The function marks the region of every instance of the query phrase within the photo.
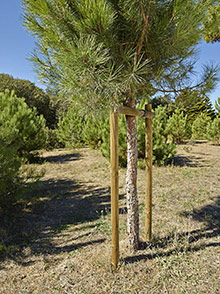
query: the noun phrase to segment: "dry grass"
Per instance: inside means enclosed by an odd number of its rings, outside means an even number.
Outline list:
[[[41,186],[34,192],[39,198],[21,211],[15,210],[9,215],[1,217],[0,239],[2,258],[0,265],[0,293],[8,294],[35,293],[57,293],[92,294],[103,293],[160,294],[206,293],[215,294],[220,293],[220,153],[220,147],[201,142],[194,145],[183,145],[179,147],[176,165],[164,167],[153,167],[153,242],[146,248],[133,253],[129,252],[126,242],[126,205],[124,193],[125,169],[120,170],[120,263],[117,273],[112,273],[110,266],[111,243],[110,208],[109,163],[98,152],[90,149],[68,150],[59,150],[44,153],[45,162],[36,168],[44,167],[47,172],[41,182]],[[141,231],[143,238],[144,218],[144,171],[140,170],[138,177]]]

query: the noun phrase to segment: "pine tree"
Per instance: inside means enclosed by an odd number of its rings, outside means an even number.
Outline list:
[[[217,113],[217,116],[220,117],[220,98],[219,96],[215,102],[215,109]]]
[[[213,120],[215,116],[215,112],[212,105],[211,101],[206,94],[203,93],[197,90],[186,90],[177,96],[175,100],[175,104],[177,108],[178,108],[186,114],[188,118],[188,122],[192,124],[193,122],[200,113],[204,113],[206,115],[211,117]]]
[[[219,0],[218,0],[212,5],[210,5],[208,12],[207,17],[204,23],[204,40],[207,42],[219,42],[220,40],[220,4]]]
[[[187,78],[192,69],[192,63],[189,59],[194,53],[194,47],[201,38],[201,24],[210,2],[209,0],[196,1],[192,0],[176,1],[168,0],[51,0],[23,0],[25,15],[25,25],[37,37],[39,53],[35,52],[32,59],[35,63],[40,77],[61,89],[68,96],[72,95],[89,107],[89,112],[93,109],[97,110],[100,105],[107,106],[122,104],[135,108],[137,99],[147,90],[148,94],[158,88],[165,90],[169,90],[181,85],[182,78]],[[137,202],[137,134],[136,121],[134,117],[127,116],[127,148],[128,152],[126,189],[128,208],[128,236],[130,247],[137,250],[139,241]],[[208,72],[206,80],[211,76]]]

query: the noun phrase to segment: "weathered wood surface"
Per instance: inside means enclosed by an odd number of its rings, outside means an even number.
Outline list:
[[[113,110],[115,109],[111,109],[110,114],[110,132],[111,154],[111,212],[112,234],[112,254],[111,261],[113,269],[116,270],[117,268],[119,257],[119,202],[119,190],[118,163],[118,113]]]
[[[146,120],[146,135],[145,139],[146,145],[145,149],[146,165],[146,190],[145,209],[145,237],[147,242],[150,242],[152,237],[152,120],[148,118]],[[147,104],[145,107],[147,111],[151,112],[152,108],[151,104]]]
[[[127,115],[130,116],[138,116],[140,117],[152,119],[155,115],[151,111],[147,110],[139,109],[135,109],[130,107],[124,106],[119,106],[118,109],[118,113],[121,114]]]

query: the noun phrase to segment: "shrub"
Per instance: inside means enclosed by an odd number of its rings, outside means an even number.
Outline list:
[[[220,117],[218,117],[216,118],[212,121],[207,124],[206,135],[207,133],[207,139],[211,141],[216,144],[220,144]]]
[[[180,144],[186,138],[187,124],[187,116],[183,115],[185,114],[177,108],[170,118],[168,119],[166,127],[166,132],[172,140],[172,142],[176,144]]]
[[[19,171],[22,163],[22,159],[18,156],[18,151],[16,147],[10,145],[10,140],[2,138],[2,133],[1,131],[0,148],[0,207],[6,207],[7,205],[12,203],[16,201],[16,197],[20,187],[21,181],[20,182]]]
[[[29,172],[27,169],[21,173],[21,166],[30,158],[32,154],[31,152],[43,147],[46,140],[45,121],[42,116],[38,117],[35,109],[30,109],[24,101],[24,99],[15,97],[17,96],[7,90],[3,93],[0,93],[0,172],[0,207],[6,207],[13,204],[21,197],[24,181],[30,179],[35,180],[37,175],[33,171]]]
[[[176,152],[176,145],[173,143],[168,142],[168,137],[166,131],[168,118],[167,111],[167,107],[164,107],[160,106],[155,109],[155,116],[152,122],[153,138],[153,163],[157,164],[158,165],[163,165],[171,163],[172,159],[174,156]]]
[[[85,119],[82,132],[82,139],[84,143],[94,149],[98,148],[102,142],[103,141],[102,134],[103,131],[101,130],[105,128],[106,123],[106,121],[109,126],[109,120],[105,121],[105,116],[104,118],[101,114],[100,117],[88,116],[90,117],[85,118]]]
[[[109,115],[100,114],[100,117],[83,117],[80,113],[76,106],[68,109],[68,111],[64,117],[60,119],[58,124],[59,128],[57,133],[59,141],[63,143],[67,147],[79,147],[86,144],[93,148],[99,148],[104,156],[109,159],[110,157],[110,128]],[[153,120],[153,162],[159,165],[169,163],[175,154],[175,144],[168,142],[168,138],[166,132],[166,127],[168,118],[167,113],[167,107],[159,106],[156,110],[156,116]],[[120,167],[125,167],[127,163],[127,153],[126,130],[126,121],[125,116],[119,116],[118,124],[119,126],[119,142],[118,146],[119,160]],[[145,158],[145,120],[142,118],[137,119],[138,139],[138,148],[139,158]]]
[[[192,125],[192,137],[195,139],[206,139],[207,137],[206,133],[207,127],[207,125],[211,122],[211,118],[204,113],[199,114],[197,117],[194,121]]]
[[[55,129],[51,129],[47,128],[47,137],[45,149],[48,150],[52,150],[56,148],[63,148],[65,145],[61,142],[59,141],[58,136],[58,131]]]
[[[82,132],[85,125],[85,121],[79,110],[76,106],[72,106],[71,108],[70,106],[67,112],[63,117],[64,118],[60,118],[58,124],[57,137],[60,143],[64,144],[65,147],[70,148],[76,147],[80,147],[84,145],[84,142],[82,136]]]
[[[10,140],[10,146],[14,147],[18,152],[19,156],[25,158],[30,159],[33,155],[32,151],[35,151],[45,147],[46,139],[46,131],[45,120],[42,115],[38,117],[36,109],[30,109],[27,105],[22,98],[17,98],[17,97],[12,90],[11,94],[7,89],[4,93],[0,93],[0,110],[1,108],[0,117],[0,138]],[[11,136],[5,134],[7,133]]]
[[[13,90],[16,96],[20,98],[20,97],[24,97],[25,101],[30,108],[36,108],[37,110],[38,115],[42,114],[46,120],[46,123],[48,127],[55,127],[56,123],[56,110],[51,104],[51,96],[47,94],[40,88],[36,86],[31,82],[27,80],[13,78],[13,77],[7,74],[0,74],[0,92],[4,92],[7,88],[11,91]]]

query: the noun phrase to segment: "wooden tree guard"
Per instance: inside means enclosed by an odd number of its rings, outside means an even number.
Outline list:
[[[152,119],[148,118],[146,118],[146,135],[145,140],[146,148],[145,146],[146,167],[146,190],[145,209],[145,237],[147,242],[150,242],[152,237]],[[145,104],[145,110],[151,112],[152,108],[151,104],[147,104],[146,106]]]
[[[135,109],[124,106],[121,106],[116,109],[111,108],[110,115],[110,134],[111,156],[111,212],[112,234],[112,252],[111,263],[114,271],[117,269],[119,258],[119,188],[118,165],[118,114],[122,114],[142,117],[146,119],[146,151],[145,149],[146,157],[146,199],[145,210],[146,214],[145,221],[145,233],[146,241],[151,241],[152,229],[152,119],[155,115],[151,112],[152,108],[151,104],[147,104],[145,107],[145,110],[139,109]]]
[[[119,195],[118,172],[118,112],[117,112],[113,109],[111,109],[110,116],[110,133],[111,155],[111,212],[112,234],[112,256],[111,261],[113,269],[114,270],[118,269],[117,268],[119,257],[119,202]]]

